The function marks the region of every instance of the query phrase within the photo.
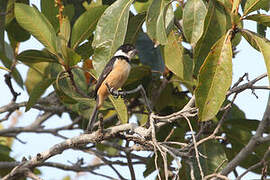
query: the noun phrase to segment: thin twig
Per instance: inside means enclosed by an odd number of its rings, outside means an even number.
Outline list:
[[[194,133],[195,133],[192,127],[190,120],[186,117],[183,117],[186,119],[191,132],[194,146],[196,159],[197,161],[200,172],[201,178],[202,180],[204,177],[204,175],[203,170],[201,166],[199,157],[199,153],[196,140]]]
[[[129,169],[130,171],[130,175],[132,180],[136,180],[135,172],[133,166],[131,157],[129,152],[126,152],[126,156],[128,164]],[[126,141],[126,148],[130,147],[129,146],[129,141]]]

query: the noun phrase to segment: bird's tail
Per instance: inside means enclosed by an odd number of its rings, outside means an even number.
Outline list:
[[[89,120],[86,131],[89,133],[91,133],[95,122],[96,122],[96,120],[98,112],[98,97],[96,103],[96,104],[93,110],[90,118],[89,119]]]

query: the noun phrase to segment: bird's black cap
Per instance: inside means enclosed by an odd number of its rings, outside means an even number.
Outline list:
[[[122,50],[124,53],[128,53],[128,52],[133,50],[136,49],[134,45],[130,44],[123,44],[125,45],[121,45],[118,49],[118,50]]]

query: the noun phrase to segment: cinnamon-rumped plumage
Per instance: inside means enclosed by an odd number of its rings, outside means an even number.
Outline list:
[[[106,85],[106,82],[109,86],[109,87],[114,89],[115,90],[121,88],[127,79],[131,68],[130,63],[131,58],[135,56],[137,53],[137,51],[133,45],[127,44],[123,44],[125,45],[120,46],[114,55],[111,59],[106,65],[98,79],[96,86],[95,91],[96,104],[94,108],[87,127],[87,132],[91,132],[97,117],[98,110],[103,104],[106,99],[109,95],[110,93]]]

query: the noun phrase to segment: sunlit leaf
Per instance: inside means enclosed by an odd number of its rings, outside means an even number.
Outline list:
[[[154,0],[150,6],[148,11],[146,19],[146,23],[147,33],[152,40],[153,41],[157,44],[166,44],[167,42],[167,38],[166,21],[165,19],[167,10],[169,9],[171,5],[170,1],[166,0]],[[173,12],[171,15],[174,16]]]
[[[125,37],[128,23],[129,15],[129,10],[131,3],[132,5],[133,0],[123,0],[121,1],[117,1],[107,8],[99,20],[95,31],[94,40],[92,45],[96,48],[94,54],[93,65],[98,74],[100,74],[106,64],[118,48],[119,46],[123,44]]]
[[[121,122],[122,123],[124,124],[128,122],[128,113],[127,108],[124,102],[124,99],[120,98],[117,98],[117,99],[110,95],[109,98],[111,101],[113,105],[114,106],[117,113]]]
[[[191,80],[192,76],[192,60],[188,61],[190,59],[184,59],[184,49],[181,43],[181,38],[180,40],[178,35],[177,37],[177,31],[173,31],[169,34],[168,39],[168,44],[164,46],[164,59],[166,67],[182,80],[187,81]]]
[[[206,6],[202,0],[188,0],[186,4],[183,11],[183,28],[185,37],[190,44],[193,45],[199,40],[203,33],[204,21],[205,18],[207,13],[207,9]]]
[[[264,25],[270,27],[270,15],[262,14],[252,14],[254,15],[247,16],[245,19],[256,21],[259,23]]]
[[[173,22],[174,15],[172,7],[170,2],[166,4],[166,5],[159,15],[157,20],[156,31],[156,38],[158,43],[163,44],[161,45],[167,44],[168,38],[167,39],[167,34],[171,29]]]
[[[151,4],[153,0],[149,0],[147,1],[142,2],[138,1],[135,1],[133,4],[134,7],[137,13],[139,13],[146,12]]]
[[[63,46],[67,46],[70,38],[71,30],[70,23],[68,18],[63,18],[62,21],[60,28],[60,33],[59,31],[58,38],[59,36],[61,43],[62,41],[61,45]]]
[[[194,58],[193,56],[194,62],[194,75],[197,77],[199,70],[214,43],[226,33],[227,29],[231,28],[230,16],[227,14],[223,6],[220,5],[214,1],[209,1],[209,5],[207,14],[204,23],[204,32],[203,34],[197,43],[194,49]]]
[[[31,7],[27,5],[19,3],[15,3],[15,15],[18,22],[22,27],[28,31],[44,45],[51,53],[56,54],[56,35],[55,31],[53,27],[43,14],[40,13],[35,7]]]
[[[247,0],[245,4],[244,10],[244,14],[242,15],[246,15],[250,13],[251,12],[261,9],[261,8],[266,6],[269,5],[269,0]]]
[[[209,120],[215,116],[218,112],[225,99],[227,90],[228,90],[231,84],[232,78],[232,55],[231,42],[229,33],[225,34],[212,48],[200,70],[199,74],[198,83],[197,87],[195,91],[196,100],[196,104],[199,109],[199,113],[198,115],[200,121],[205,121]]]
[[[270,41],[264,38],[260,37],[254,33],[250,31],[246,30],[241,30],[241,33],[245,38],[251,45],[252,46],[263,54],[264,59],[268,75],[269,83],[270,81]]]
[[[43,81],[48,75],[47,68],[49,63],[45,62],[40,62],[42,63],[26,63],[29,67],[26,78],[25,83],[26,89],[28,93],[29,94],[30,94],[34,87],[39,83]]]
[[[96,6],[98,7],[93,7],[89,9],[80,16],[76,21],[74,25],[72,30],[71,43],[71,48],[75,48],[82,42],[86,39],[90,37],[92,33],[95,29],[97,23],[100,17],[107,7],[108,6]]]

